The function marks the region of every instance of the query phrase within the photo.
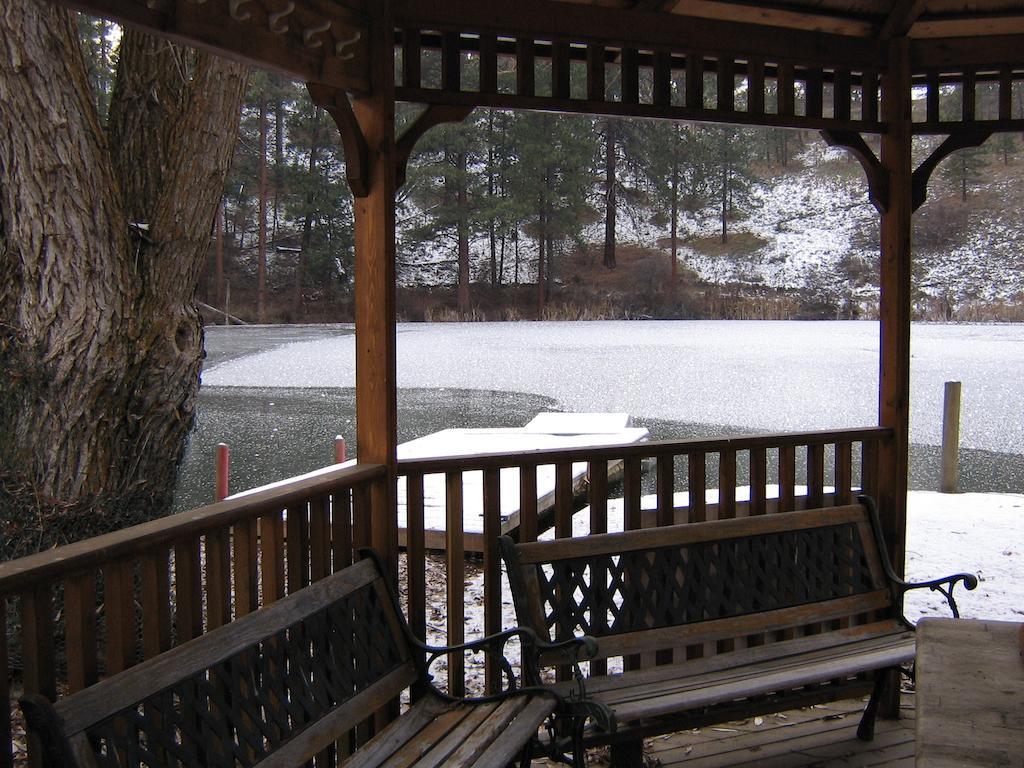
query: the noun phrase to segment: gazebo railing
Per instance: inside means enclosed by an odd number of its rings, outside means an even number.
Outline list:
[[[21,679],[16,688],[53,697],[65,695],[256,609],[350,564],[353,546],[369,541],[371,486],[387,477],[383,465],[333,467],[198,509],[0,565],[0,602],[8,628],[0,638],[0,706],[9,708],[13,680]],[[878,493],[878,452],[892,432],[879,428],[700,440],[660,441],[627,445],[400,461],[398,482],[404,491],[405,592],[410,623],[416,635],[459,643],[467,636],[466,605],[474,600],[465,581],[471,571],[483,594],[483,626],[469,628],[469,635],[494,632],[513,619],[503,612],[503,580],[496,546],[511,481],[518,487],[514,533],[520,540],[597,533],[621,526],[628,529],[778,512],[850,502],[857,490]],[[427,625],[427,552],[441,541],[444,549],[446,621]],[[466,561],[465,510],[476,502],[465,489],[481,488],[483,573]],[[15,751],[10,708],[0,712],[0,767],[13,764]],[[426,488],[441,477],[444,531],[431,530]],[[447,660],[448,687],[454,694],[466,690],[466,659],[457,655]],[[554,504],[546,514],[538,509],[537,480],[546,474],[554,476]],[[584,490],[573,479],[583,465],[587,468]],[[621,467],[621,479],[610,478],[608,467]],[[480,473],[482,483],[466,483],[469,473]]]
[[[502,577],[497,544],[498,535],[509,526],[509,482],[519,486],[518,499],[512,498],[518,524],[513,533],[521,541],[533,540],[543,534],[561,537],[605,532],[616,525],[632,529],[847,504],[861,491],[878,496],[880,447],[891,438],[891,430],[880,428],[700,440],[658,441],[614,446],[399,461],[399,484],[405,483],[405,536],[408,582],[408,617],[413,630],[420,637],[427,635],[426,552],[443,542],[446,571],[446,636],[440,638],[453,645],[465,641],[467,507],[478,515],[482,501],[482,536],[476,538],[483,555],[483,634],[502,629]],[[538,512],[538,472],[554,476],[554,505],[544,516]],[[464,660],[456,655],[448,660],[449,681],[456,693],[464,690]],[[444,530],[430,530],[426,517],[439,520],[438,495],[443,496]],[[572,480],[581,464],[586,466],[586,490],[581,494]],[[610,482],[608,467],[622,465],[621,481]],[[465,488],[480,488],[481,499],[466,498]],[[470,473],[482,474],[482,482],[465,482]],[[489,669],[486,678],[495,680],[496,670]],[[428,485],[434,485],[434,494],[424,492]],[[443,483],[443,494],[437,493],[437,483]],[[433,516],[424,513],[433,504]]]
[[[369,541],[369,487],[387,476],[382,465],[363,465],[331,469],[228,500],[0,565],[0,602],[7,627],[0,639],[0,766],[11,766],[17,749],[12,738],[11,669],[20,670],[21,689],[53,698],[83,689],[96,681],[270,603],[352,563],[353,545]]]

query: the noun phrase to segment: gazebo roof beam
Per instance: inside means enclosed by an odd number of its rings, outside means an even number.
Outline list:
[[[1000,37],[1011,35],[1024,34],[1024,12],[1012,13],[974,14],[967,16],[924,16],[918,19],[909,32],[909,36],[914,39]]]
[[[752,3],[741,0],[672,0],[660,3],[660,9],[677,15],[763,25],[783,28],[859,37],[871,37],[875,31],[875,25],[870,18],[855,13],[829,13],[826,9],[816,8],[812,11],[767,3]]]
[[[910,56],[912,69],[916,72],[928,69],[938,69],[948,72],[962,72],[966,68],[996,69],[1006,67],[1019,71],[1024,64],[1024,31],[1016,34],[1006,34],[983,37],[953,37],[941,39],[924,39],[912,38],[910,42]]]
[[[554,3],[547,0],[518,0],[514,2],[481,2],[477,0],[448,0],[442,4],[432,0],[408,0],[395,8],[396,24],[426,30],[486,32],[501,36],[567,40],[643,49],[686,50],[725,54],[741,58],[752,56],[770,60],[795,60],[827,66],[869,67],[883,59],[877,40],[801,29],[791,29],[668,13],[568,3]]]
[[[907,35],[913,25],[925,9],[926,0],[897,0],[892,9],[879,29],[879,37],[883,39],[890,39]]]
[[[354,3],[345,4],[328,0],[294,0],[282,10],[269,6],[262,0],[218,0],[214,2],[178,2],[172,0],[56,0],[59,4],[210,51],[242,62],[272,69],[305,82],[319,82],[355,93],[369,91],[369,48],[366,41],[366,18]]]

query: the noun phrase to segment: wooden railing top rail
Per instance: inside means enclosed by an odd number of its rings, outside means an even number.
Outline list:
[[[377,464],[362,464],[354,466],[333,468],[297,481],[239,496],[193,510],[177,514],[0,564],[0,598],[36,586],[48,581],[99,566],[120,557],[133,555],[144,549],[188,539],[209,530],[223,527],[320,496],[326,495],[339,488],[356,486],[382,478],[385,474],[385,466]]]
[[[687,454],[793,446],[817,445],[830,443],[888,439],[892,433],[892,429],[880,427],[869,427],[852,429],[754,435],[713,439],[662,440],[607,446],[550,449],[416,459],[398,460],[398,474],[427,474],[454,471],[493,470],[514,466],[550,464],[608,459],[643,458]]]

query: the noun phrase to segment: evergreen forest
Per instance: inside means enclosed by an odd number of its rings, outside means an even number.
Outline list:
[[[399,320],[667,317],[694,318],[816,318],[871,317],[877,301],[877,221],[859,165],[842,151],[830,151],[815,132],[477,109],[462,122],[433,128],[416,146],[398,202]],[[237,148],[211,237],[210,255],[197,292],[207,322],[347,322],[352,318],[353,258],[352,199],[345,180],[343,151],[333,120],[311,102],[304,87],[264,71],[252,71],[241,113]],[[962,293],[952,261],[973,272],[963,254],[980,246],[957,240],[968,217],[982,238],[1006,208],[1005,180],[1019,178],[1018,136],[998,133],[982,147],[954,153],[933,177],[930,202],[917,217],[916,313],[926,319],[1022,319],[1024,230],[1005,233],[989,253],[981,254],[1000,290]],[[110,70],[117,54],[110,23],[81,17],[80,27],[100,114],[112,86]],[[820,245],[827,234],[793,226],[814,214],[845,235],[843,242]],[[398,134],[423,108],[402,103],[397,116]],[[807,196],[801,210],[786,214],[794,190]],[[786,245],[776,235],[789,229],[802,244]],[[958,110],[957,94],[949,93],[942,109]],[[938,141],[923,139],[919,146],[922,156]],[[980,100],[995,98],[979,85]]]

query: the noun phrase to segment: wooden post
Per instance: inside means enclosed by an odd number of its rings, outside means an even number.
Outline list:
[[[888,65],[882,80],[881,112],[886,129],[881,138],[881,167],[888,180],[889,194],[888,205],[881,217],[879,424],[892,430],[892,437],[880,445],[878,475],[878,506],[884,535],[893,565],[898,574],[904,574],[909,436],[910,384],[912,172],[911,167],[911,84],[908,39],[901,37],[889,41]],[[880,708],[882,717],[899,718],[899,680],[896,672],[890,676]]]
[[[947,381],[944,386],[944,398],[942,440],[942,455],[940,491],[944,493],[959,493],[958,483],[961,395],[962,384],[958,381]]]
[[[215,489],[214,500],[217,502],[224,500],[229,494],[230,458],[230,450],[228,444],[222,442],[217,444],[215,458]]]
[[[911,219],[912,215],[911,133],[911,89],[908,42],[904,37],[890,41],[888,68],[882,80],[882,116],[887,128],[881,139],[881,163],[889,182],[889,204],[881,219],[880,335],[879,424],[893,430],[893,437],[881,446],[879,473],[879,508],[892,562],[898,573],[903,574],[905,546],[905,518],[908,469],[910,350]]]
[[[392,4],[386,0],[379,3],[370,28],[369,43],[371,48],[373,92],[352,100],[352,112],[365,144],[365,195],[355,197],[355,251],[356,401],[358,458],[360,462],[383,464],[387,469],[386,477],[371,488],[371,544],[391,567],[396,578],[398,555],[396,481],[397,411],[396,380],[396,339],[395,204],[397,159],[394,130],[394,29]]]
[[[337,435],[334,439],[334,459],[336,464],[344,463],[347,459],[347,451],[345,439],[342,435]]]

